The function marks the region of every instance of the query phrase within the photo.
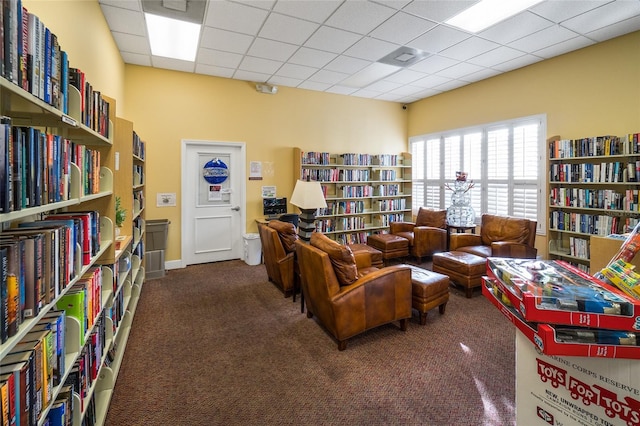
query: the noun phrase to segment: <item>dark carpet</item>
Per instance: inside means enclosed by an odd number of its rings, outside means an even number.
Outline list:
[[[383,326],[350,339],[346,351],[338,351],[336,343],[316,322],[300,312],[300,304],[286,297],[268,280],[264,265],[250,266],[239,260],[191,266],[168,272],[165,277],[144,283],[126,350],[106,421],[106,426],[203,425],[316,425],[331,424],[386,425],[515,425],[515,328],[478,292],[470,300],[453,288],[444,316],[434,309],[429,313],[425,327],[419,324],[416,311],[406,332],[400,331],[397,324]]]

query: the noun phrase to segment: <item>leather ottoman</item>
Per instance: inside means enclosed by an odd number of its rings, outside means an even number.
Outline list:
[[[390,259],[408,256],[409,254],[409,243],[407,239],[391,234],[376,234],[368,236],[366,244],[382,252],[382,256],[385,261]]]
[[[412,265],[402,265],[407,266],[411,269],[412,292],[412,307],[419,312],[420,320],[420,325],[425,325],[428,311],[438,306],[440,315],[445,313],[446,305],[449,299],[449,285],[450,281],[448,276]]]
[[[465,294],[467,298],[471,298],[473,293],[473,288],[481,286],[481,277],[486,274],[486,258],[465,252],[451,251],[450,252],[434,253],[432,271],[447,275],[454,283],[465,288]]]
[[[380,268],[384,267],[383,258],[383,253],[379,250],[366,244],[349,244],[349,246],[354,254],[354,255],[359,252],[366,252],[370,254],[371,260],[371,266],[373,267]]]

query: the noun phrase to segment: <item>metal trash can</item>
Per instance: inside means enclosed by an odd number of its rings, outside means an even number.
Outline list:
[[[168,226],[171,222],[167,219],[158,219],[154,220],[147,220],[145,223],[145,276],[146,279],[160,278],[165,276],[165,253],[167,242]]]
[[[248,233],[243,235],[244,245],[244,260],[247,264],[253,266],[261,264],[261,244],[260,237],[258,233]]]

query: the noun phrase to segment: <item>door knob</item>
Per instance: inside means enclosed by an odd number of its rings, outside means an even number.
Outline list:
[[[232,207],[231,210],[235,211],[239,211],[240,209],[240,207],[238,206],[234,206],[236,207]]]

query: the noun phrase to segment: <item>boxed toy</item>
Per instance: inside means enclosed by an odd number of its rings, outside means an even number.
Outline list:
[[[640,330],[640,301],[636,300],[614,286],[607,284],[561,260],[544,260],[501,258],[489,258],[487,262],[487,273],[501,289],[504,298],[512,304],[525,321],[617,330],[634,331]]]
[[[640,359],[640,332],[579,327],[530,322],[524,320],[518,311],[510,304],[510,300],[507,296],[503,285],[496,278],[483,277],[482,291],[484,296],[509,319],[526,338],[533,343],[540,352],[549,355],[577,356],[590,357]]]

